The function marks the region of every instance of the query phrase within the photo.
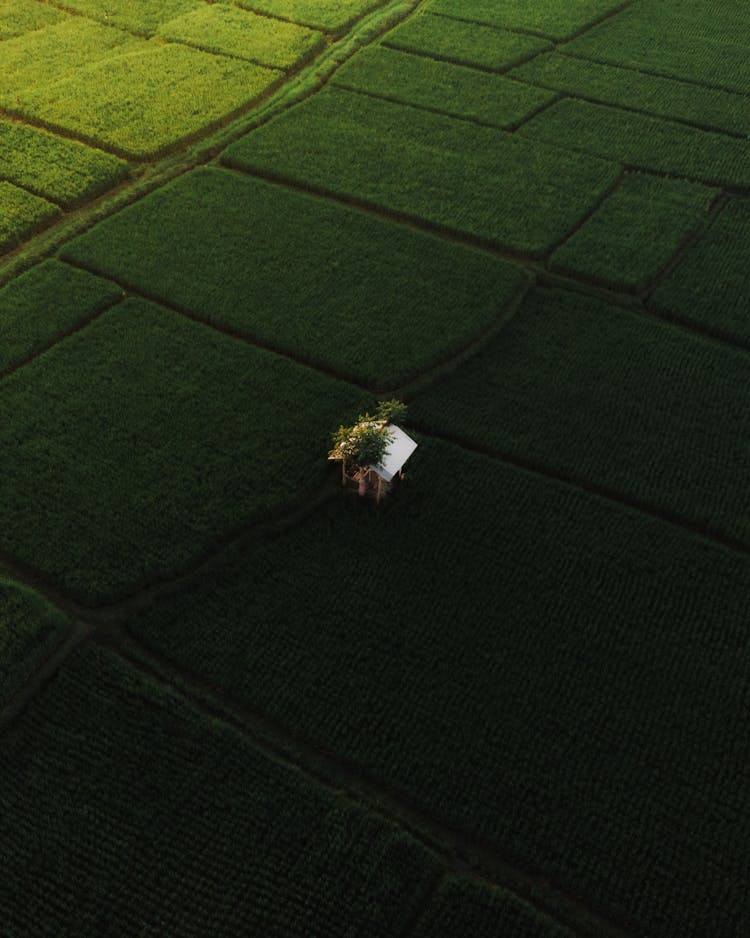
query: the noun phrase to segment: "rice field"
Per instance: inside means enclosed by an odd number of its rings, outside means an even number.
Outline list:
[[[750,12],[732,1],[578,0],[44,0],[0,0],[0,842],[7,861],[0,888],[2,938],[245,935],[286,938],[742,938],[750,934],[749,656],[750,586],[750,273]],[[336,428],[396,397],[409,406],[402,427],[419,445],[384,499],[360,498],[328,455]]]

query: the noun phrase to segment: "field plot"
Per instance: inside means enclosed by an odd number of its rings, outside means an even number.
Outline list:
[[[53,260],[40,264],[0,289],[0,374],[19,364],[68,332],[83,325],[87,320],[122,298],[122,290],[114,284]]]
[[[150,44],[143,50],[112,57],[77,70],[75,74],[51,85],[20,92],[14,96],[13,112],[47,123],[112,149],[128,157],[148,158],[180,144],[241,109],[248,107],[276,82],[283,73],[243,61],[215,56],[186,46]]]
[[[16,95],[27,90],[51,85],[67,77],[75,76],[80,69],[120,52],[146,48],[146,42],[122,31],[77,17],[71,16],[61,23],[0,43],[0,105],[11,110],[17,100]]]
[[[271,938],[356,935],[365,938],[397,938],[438,870],[432,855],[395,826],[317,785],[299,772],[264,755],[238,733],[194,711],[177,696],[154,686],[114,655],[91,649],[76,656],[5,739],[0,763],[1,835],[8,868],[0,883],[0,903],[6,935],[54,934],[95,938],[113,934],[148,936],[262,935]]]
[[[0,576],[0,711],[10,698],[59,642],[70,624],[66,616],[48,604],[38,595],[23,587]]]
[[[671,273],[652,295],[650,305],[661,313],[692,324],[746,346],[750,345],[750,201],[735,200],[726,205],[712,226],[698,242],[690,248]]]
[[[209,52],[221,53],[253,61],[263,65],[281,68],[290,68],[320,49],[324,43],[324,37],[320,32],[246,11],[229,4],[217,3],[203,6],[166,23],[159,30],[159,35],[167,39],[188,43]]]
[[[711,185],[750,189],[750,142],[672,122],[580,101],[566,99],[556,103],[521,127],[518,134],[546,141],[552,144],[624,163],[631,168],[693,179]]]
[[[44,3],[33,0],[0,0],[0,40],[6,40],[24,33],[34,31],[63,19],[63,13]]]
[[[400,103],[412,105],[502,128],[510,128],[552,101],[556,95],[552,92],[511,81],[500,76],[480,73],[474,69],[375,46],[364,50],[334,74],[333,83],[341,87],[370,94]]]
[[[581,275],[609,286],[641,290],[648,285],[670,259],[685,239],[704,218],[716,191],[697,184],[637,174],[627,174],[617,189],[581,228],[551,256],[551,265],[554,270]]]
[[[382,4],[384,0],[237,0],[238,5],[259,13],[302,24],[306,26],[334,33],[343,31],[366,13]]]
[[[317,94],[311,101],[266,124],[228,148],[223,159],[229,166],[290,179],[342,197],[350,197],[444,228],[535,256],[542,254],[566,234],[618,177],[618,168],[594,157],[575,155],[494,129],[413,108],[334,89]]]
[[[0,472],[10,488],[0,507],[0,550],[16,556],[74,595],[103,600],[179,570],[216,545],[225,533],[301,501],[325,479],[327,466],[320,456],[341,416],[369,403],[354,389],[273,355],[251,348],[145,301],[129,299],[0,383]]]
[[[709,9],[703,0],[694,0],[676,5],[665,4],[662,0],[640,0],[564,47],[565,52],[599,61],[643,70],[655,74],[687,79],[697,84],[748,94],[750,90],[750,59],[747,53],[747,9],[731,0],[713,0]]]
[[[59,207],[50,203],[44,199],[10,183],[0,181],[0,253],[14,247],[23,240],[55,219],[61,214]]]
[[[127,176],[129,166],[123,161],[102,151],[19,124],[0,120],[0,178],[31,191],[35,194],[66,207],[71,207],[106,190]]]
[[[509,77],[592,101],[640,111],[656,116],[696,125],[702,128],[723,131],[743,137],[750,135],[750,97],[688,82],[554,53],[541,55],[511,71]]]
[[[448,445],[422,439],[403,489],[383,512],[362,511],[356,499],[331,503],[315,517],[150,610],[131,625],[134,632],[175,660],[353,765],[451,826],[474,834],[520,865],[585,898],[636,934],[742,937],[750,907],[743,877],[750,831],[746,806],[747,621],[750,614],[750,567],[746,559],[650,518]]]
[[[382,41],[383,45],[391,48],[408,51],[437,59],[494,71],[509,68],[551,47],[550,43],[541,38],[427,13],[411,17],[404,23],[388,33]]]
[[[747,355],[680,332],[671,326],[576,294],[541,290],[530,298],[502,334],[454,375],[415,400],[410,412],[417,425],[541,466],[609,490],[739,540],[750,547],[750,494],[741,481],[750,471],[750,450],[747,445],[750,415],[736,391],[750,380],[750,360]]]
[[[578,0],[574,4],[567,0],[546,0],[542,3],[536,3],[529,0],[507,0],[501,4],[493,0],[432,0],[427,7],[431,12],[499,27],[524,30],[554,39],[566,38],[617,9],[622,4],[622,0]]]
[[[92,230],[66,248],[65,256],[152,296],[175,303],[216,324],[236,330],[286,352],[376,388],[394,388],[422,370],[447,358],[495,320],[528,279],[520,269],[503,261],[313,198],[223,171],[197,171]],[[169,222],[169,236],[164,238],[166,218]]]
[[[153,35],[160,25],[192,10],[200,9],[204,5],[203,0],[107,0],[106,5],[99,0],[58,0],[60,6],[98,21],[143,35]]]
[[[412,938],[458,938],[463,935],[475,938],[563,938],[575,938],[574,933],[531,908],[511,894],[499,889],[491,889],[471,879],[453,876],[446,878],[415,930]]]

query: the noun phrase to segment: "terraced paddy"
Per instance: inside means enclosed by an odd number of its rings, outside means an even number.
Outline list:
[[[0,845],[0,937],[258,936],[268,938],[745,938],[750,932],[750,487],[750,72],[747,67],[750,12],[731,0],[669,4],[655,0],[113,0],[0,0]],[[420,443],[399,486],[381,505],[345,492],[326,455],[336,426],[394,396],[409,404],[406,428]]]

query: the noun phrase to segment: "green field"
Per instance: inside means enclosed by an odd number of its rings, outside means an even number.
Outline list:
[[[746,938],[750,935],[748,745],[750,682],[750,12],[734,0],[118,0],[0,0],[0,855],[0,938]],[[418,444],[400,477],[368,488],[368,459],[328,460],[330,447],[391,430],[378,421],[395,399],[408,405],[396,423]]]

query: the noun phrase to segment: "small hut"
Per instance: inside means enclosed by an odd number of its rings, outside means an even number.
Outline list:
[[[397,425],[389,423],[387,419],[369,419],[362,420],[352,428],[340,428],[334,449],[329,453],[329,459],[342,462],[342,485],[356,484],[360,495],[371,494],[379,502],[396,477],[401,477],[405,463],[417,447],[417,443]],[[379,460],[362,459],[362,455],[379,450]]]

